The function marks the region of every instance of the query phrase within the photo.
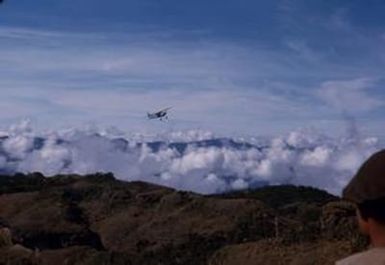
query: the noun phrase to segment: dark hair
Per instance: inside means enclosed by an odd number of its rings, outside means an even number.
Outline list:
[[[378,222],[385,225],[385,197],[383,197],[378,199],[372,200],[368,200],[358,204],[358,209],[362,218],[366,221],[370,218],[373,219]]]

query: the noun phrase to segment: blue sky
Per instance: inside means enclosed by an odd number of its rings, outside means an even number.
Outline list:
[[[69,1],[65,0],[6,0],[0,8],[0,97],[0,121],[3,126],[28,117],[42,127],[51,128],[82,125],[88,123],[104,126],[115,126],[128,131],[145,132],[186,129],[203,129],[225,134],[250,135],[282,134],[301,127],[315,127],[333,134],[345,129],[347,120],[354,119],[365,134],[384,137],[385,97],[385,2],[378,0],[321,1],[287,0],[274,1],[234,0],[185,1],[177,0],[116,0],[112,1],[88,0]],[[173,105],[170,123],[156,123],[145,121],[145,111]]]

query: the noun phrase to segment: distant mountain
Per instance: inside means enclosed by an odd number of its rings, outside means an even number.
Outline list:
[[[356,232],[354,218],[354,207],[323,191],[312,188],[289,186],[277,186],[217,195],[205,196],[190,192],[184,192],[144,182],[124,182],[115,179],[112,174],[74,175],[64,175],[47,178],[38,173],[28,175],[0,176],[0,264],[50,264],[54,265],[111,264],[163,264],[167,265],[214,264],[232,265],[239,264],[278,264],[277,259],[281,258],[291,264],[332,264],[336,260],[364,247],[365,243]],[[298,258],[299,251],[302,258]]]
[[[111,143],[116,150],[127,151],[131,148],[140,148],[144,146],[148,147],[152,152],[156,153],[163,149],[171,148],[182,154],[190,147],[201,148],[208,148],[212,147],[219,148],[226,148],[240,150],[256,149],[260,151],[269,148],[269,144],[264,141],[259,141],[261,143],[255,144],[230,138],[216,138],[200,140],[170,141],[163,140],[153,141],[131,142],[125,138],[118,137],[114,138],[107,138],[99,134],[93,134],[91,135],[86,135],[87,138],[103,139]],[[42,149],[49,139],[43,137],[31,136],[31,143],[26,151],[27,152],[37,151]],[[55,140],[55,144],[64,146],[73,144],[71,140],[56,138]],[[0,136],[0,146],[7,140],[11,138],[8,136]],[[7,153],[0,147],[0,154],[7,156]],[[309,151],[310,150],[314,149],[314,146],[308,146]],[[287,144],[287,148],[296,148]]]

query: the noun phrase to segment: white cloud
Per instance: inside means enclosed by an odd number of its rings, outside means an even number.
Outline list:
[[[310,150],[304,153],[301,160],[301,163],[306,166],[318,166],[323,167],[328,162],[329,162],[332,151],[328,148],[324,146],[317,146],[314,150]]]
[[[16,130],[6,130],[7,139],[3,140],[0,146],[3,151],[0,162],[2,172],[28,172],[39,171],[49,175],[69,173],[87,174],[97,172],[113,172],[117,178],[125,180],[143,180],[180,189],[206,193],[211,193],[250,187],[260,184],[287,184],[308,185],[328,190],[333,193],[338,194],[360,165],[369,155],[384,146],[373,138],[332,138],[322,135],[315,131],[294,132],[288,135],[260,142],[254,141],[252,146],[244,148],[231,145],[229,140],[223,141],[204,133],[206,139],[197,147],[200,133],[184,132],[172,132],[169,137],[165,134],[148,138],[143,136],[139,142],[137,137],[124,139],[107,133],[99,134],[97,129],[89,131],[78,130],[36,133],[28,126],[22,125]],[[151,142],[162,140],[160,148],[153,149]],[[199,135],[196,140],[190,135]],[[173,140],[175,133],[179,138]],[[20,130],[24,127],[25,131]]]
[[[4,111],[0,115],[0,120],[7,124],[23,117],[39,118],[44,127],[58,127],[92,123],[118,126],[124,129],[149,133],[179,129],[200,129],[231,134],[276,134],[300,127],[319,125],[321,119],[333,120],[323,127],[330,130],[336,130],[336,115],[340,115],[341,109],[333,112],[318,101],[319,97],[330,106],[346,105],[349,111],[358,99],[362,99],[362,105],[357,107],[363,111],[380,105],[379,100],[375,100],[370,92],[366,93],[364,89],[346,89],[342,104],[337,99],[341,89],[334,88],[342,83],[357,80],[355,76],[363,70],[362,66],[356,66],[345,71],[345,65],[320,59],[324,58],[324,52],[313,48],[305,39],[283,36],[284,40],[292,40],[287,43],[296,53],[288,53],[287,48],[281,49],[260,42],[250,45],[221,40],[203,40],[196,42],[177,40],[155,34],[74,33],[37,30],[25,28],[0,27],[0,35],[6,41],[0,43],[0,82],[1,94],[0,105]],[[170,105],[174,107],[171,115],[174,121],[167,125],[144,123],[145,112]],[[340,76],[351,76],[351,81],[335,81],[325,82],[321,80],[336,80]],[[321,83],[319,94],[314,95],[314,89]],[[369,128],[378,128],[373,121]],[[303,64],[303,57],[307,60],[308,64]],[[316,80],[305,84],[309,79]]]
[[[318,96],[326,103],[337,110],[344,112],[350,113],[350,114],[370,111],[385,106],[385,102],[383,100],[380,95],[376,97],[373,93],[370,93],[370,89],[374,86],[376,80],[365,78],[359,78],[361,79],[356,79],[344,81],[330,81],[323,83],[317,92]]]
[[[322,56],[317,52],[310,47],[304,40],[296,39],[291,39],[293,40],[288,40],[286,41],[286,45],[300,57],[306,61],[314,63],[321,63]]]

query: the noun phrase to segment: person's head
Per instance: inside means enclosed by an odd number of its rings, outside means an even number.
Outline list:
[[[385,150],[383,150],[373,155],[364,163],[350,182],[343,191],[343,198],[355,203],[357,207],[357,213],[360,229],[364,234],[369,235],[375,230],[382,229],[385,231]]]
[[[359,226],[362,233],[369,235],[371,227],[375,226],[378,227],[385,227],[385,197],[383,197],[378,199],[365,201],[361,203],[357,204],[357,214]]]

